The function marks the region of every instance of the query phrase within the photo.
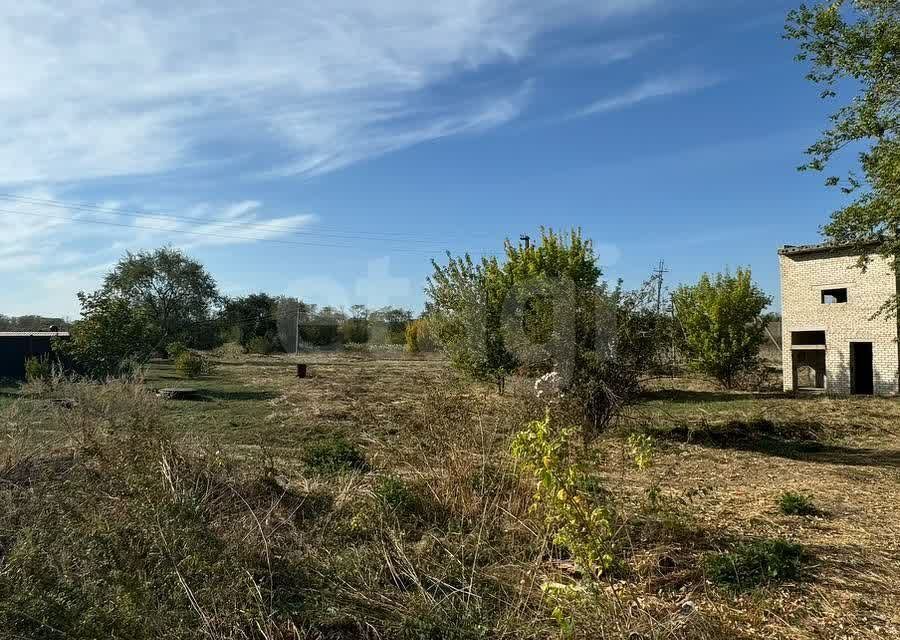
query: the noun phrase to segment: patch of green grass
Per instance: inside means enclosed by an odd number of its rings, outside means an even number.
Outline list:
[[[307,447],[303,454],[303,461],[307,469],[316,473],[329,474],[354,471],[365,472],[370,468],[365,456],[359,447],[342,436],[338,435],[313,444]]]
[[[706,575],[714,583],[740,590],[745,590],[776,583],[802,579],[804,566],[808,559],[808,554],[801,545],[777,539],[756,541],[739,545],[732,551],[708,556],[705,563]]]
[[[377,499],[382,508],[399,520],[416,524],[437,522],[442,510],[420,487],[408,482],[397,476],[392,475],[381,478],[374,490]]]
[[[415,512],[419,504],[419,497],[414,490],[409,487],[400,477],[392,475],[381,478],[375,488],[375,494],[379,501],[388,509],[393,512],[400,514],[407,514]]]
[[[245,384],[241,375],[245,373],[224,367],[217,367],[211,374],[190,381],[189,386],[198,390],[201,400],[167,401],[160,406],[167,423],[177,432],[210,437],[218,443],[230,445],[256,446],[261,440],[272,446],[297,447],[301,434],[305,436],[306,432],[293,429],[285,429],[267,422],[266,417],[272,410],[269,401],[277,395],[267,387]],[[185,382],[176,371],[171,362],[153,361],[146,374],[145,383],[152,390],[167,387],[185,386]]]
[[[806,495],[790,491],[786,491],[780,495],[777,502],[780,512],[785,515],[802,516],[811,516],[820,514],[821,510],[817,508],[810,497]]]

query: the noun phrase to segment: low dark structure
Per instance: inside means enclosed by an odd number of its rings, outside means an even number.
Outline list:
[[[70,334],[63,332],[0,332],[0,378],[25,379],[25,362],[27,358],[49,356],[52,350],[52,339],[57,338],[67,339]]]
[[[198,390],[193,388],[161,388],[158,392],[159,397],[168,400],[192,400],[198,398]]]

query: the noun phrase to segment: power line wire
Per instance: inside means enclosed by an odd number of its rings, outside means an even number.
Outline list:
[[[337,239],[381,241],[386,242],[414,242],[423,244],[427,242],[443,240],[448,237],[469,238],[471,234],[456,236],[442,234],[440,238],[400,232],[374,232],[360,231],[348,232],[325,226],[317,225],[321,229],[337,231],[333,233],[322,233],[318,231],[291,230],[277,221],[263,221],[253,222],[234,220],[214,219],[139,211],[134,209],[126,209],[115,207],[105,207],[89,204],[31,197],[12,194],[0,193],[0,199],[36,206],[47,206],[56,208],[117,215],[135,218],[146,218],[189,222],[206,225],[213,225],[233,227],[248,227],[252,230],[261,230],[261,226],[276,230],[281,230],[292,235],[330,237]]]
[[[47,214],[4,209],[0,209],[0,214],[29,216],[45,219],[56,219],[71,223],[110,226],[143,230],[158,233],[175,233],[235,240],[276,243],[284,245],[341,249],[360,250],[360,248],[349,245],[332,244],[311,242],[304,242],[254,236],[247,236],[198,231],[187,229],[161,229],[154,227],[88,219],[57,216]],[[433,251],[399,248],[386,248],[387,253],[401,253],[415,255],[427,255],[432,256],[447,251],[437,249]],[[493,254],[475,254],[488,256]]]

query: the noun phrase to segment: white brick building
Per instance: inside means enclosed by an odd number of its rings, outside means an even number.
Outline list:
[[[898,292],[899,279],[889,260],[875,254],[865,272],[856,266],[860,253],[852,247],[825,245],[787,246],[779,250],[781,276],[784,390],[820,391],[835,394],[861,394],[896,395],[900,381],[900,345],[898,341],[898,322],[881,317],[871,319],[883,303]]]

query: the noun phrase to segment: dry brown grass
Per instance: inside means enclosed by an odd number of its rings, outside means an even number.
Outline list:
[[[292,357],[237,357],[221,362],[214,377],[198,382],[208,396],[204,402],[168,402],[157,407],[180,440],[226,451],[247,477],[264,476],[277,487],[269,505],[243,514],[248,545],[265,537],[284,547],[275,551],[308,568],[308,579],[323,589],[297,626],[316,637],[438,638],[453,631],[457,637],[549,638],[559,636],[541,582],[574,583],[575,569],[548,542],[528,510],[530,488],[516,475],[508,457],[509,435],[543,410],[528,398],[529,381],[516,381],[501,398],[488,386],[464,382],[441,362],[375,354],[318,354],[300,357],[312,363],[309,379],[297,380]],[[615,496],[624,570],[597,591],[574,597],[566,606],[577,638],[784,638],[900,638],[900,440],[900,401],[883,399],[792,398],[772,393],[724,392],[700,380],[654,380],[645,397],[612,432],[595,445],[602,456],[597,475]],[[806,580],[749,592],[733,592],[706,582],[702,558],[741,541],[782,538],[802,543],[815,558]],[[374,471],[326,478],[311,474],[301,466],[303,448],[336,432],[362,445]],[[23,449],[22,438],[7,439],[8,461],[42,455],[37,440],[61,440],[45,400],[35,398],[7,413],[6,430],[29,429],[42,436]],[[424,506],[410,519],[377,509],[378,480],[390,474],[406,483]],[[634,429],[656,435],[656,464],[647,472],[636,472],[623,456],[623,437]],[[811,518],[779,514],[777,497],[786,490],[808,494],[825,514]],[[167,385],[169,370],[158,365],[147,381],[152,386]],[[646,494],[653,487],[663,496],[651,509]],[[93,424],[97,416],[84,418],[78,434]],[[425,626],[410,631],[407,624],[418,619]]]

